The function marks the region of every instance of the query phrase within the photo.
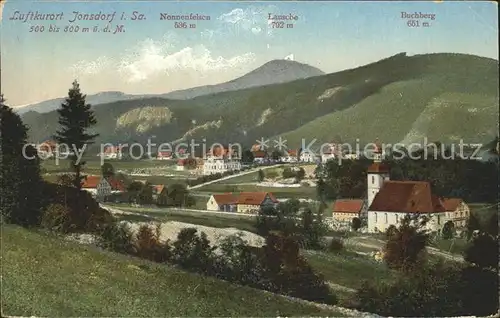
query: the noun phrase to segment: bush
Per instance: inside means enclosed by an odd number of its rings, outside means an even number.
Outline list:
[[[447,221],[444,225],[442,231],[442,238],[446,240],[450,239],[454,237],[455,233],[454,223],[451,221]]]
[[[398,228],[394,230],[394,234],[388,236],[388,239],[384,248],[384,260],[390,268],[406,271],[411,271],[420,266],[425,259],[426,253],[426,249],[425,249],[429,242],[429,236],[425,226],[427,219],[417,215],[413,217],[408,215],[403,219],[401,224]]]
[[[213,261],[214,257],[213,253],[214,249],[210,245],[205,233],[203,232],[198,236],[196,228],[187,228],[180,231],[176,240],[173,244],[173,256],[174,262],[182,268],[200,273],[210,274],[213,273]]]
[[[104,226],[100,234],[99,239],[98,245],[103,248],[118,252],[127,254],[135,252],[133,244],[133,234],[129,226],[125,223],[112,223]]]
[[[135,247],[136,255],[142,258],[161,263],[169,261],[171,258],[171,248],[169,242],[160,242],[160,224],[158,224],[155,231],[151,230],[153,229],[147,225],[142,225],[139,229],[136,235]]]
[[[351,228],[353,231],[357,231],[361,228],[362,224],[361,220],[359,219],[361,218],[356,217],[354,219],[353,217],[351,224]]]
[[[72,231],[78,231],[98,233],[108,223],[113,222],[113,218],[110,213],[100,207],[98,202],[86,191],[79,191],[74,187],[48,183],[44,183],[42,187],[42,193],[44,198],[47,198],[44,206],[48,207],[52,204],[60,204],[67,207],[69,215],[69,219],[68,221],[72,225],[67,227]]]
[[[56,231],[66,233],[70,232],[72,230],[72,226],[70,212],[69,208],[61,204],[51,204],[42,212],[41,225],[42,227],[52,231]]]
[[[397,233],[397,227],[394,225],[390,225],[387,229],[385,233],[386,239],[390,239],[391,237]]]
[[[465,261],[475,264],[481,268],[498,268],[498,240],[487,234],[483,233],[477,236],[472,239],[471,243],[465,251],[464,256]]]
[[[331,252],[338,252],[344,249],[344,244],[342,239],[336,238],[332,238],[328,245],[328,251]]]
[[[364,283],[357,293],[356,298],[359,310],[375,313],[384,316],[417,317],[421,316],[434,317],[459,316],[467,315],[486,316],[498,311],[498,277],[496,273],[474,267],[462,267],[454,265],[447,265],[439,262],[429,266],[425,266],[418,271],[409,275],[402,273],[398,274],[395,281],[388,283]]]
[[[261,288],[274,292],[307,300],[335,305],[337,301],[336,297],[330,291],[322,276],[315,274],[311,267],[303,257],[299,255],[299,244],[295,238],[277,233],[271,233],[266,239],[266,244],[261,250],[261,263],[264,270],[264,275]]]

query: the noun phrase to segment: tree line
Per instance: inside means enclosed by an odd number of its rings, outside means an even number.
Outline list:
[[[444,197],[458,197],[468,202],[494,203],[498,201],[498,177],[500,172],[498,164],[494,162],[455,158],[456,159],[446,159],[439,153],[437,157],[414,159],[407,157],[400,159],[388,158],[382,162],[390,167],[390,180],[429,181],[434,194]],[[316,173],[319,179],[317,190],[318,196],[325,199],[334,200],[340,198],[364,198],[367,190],[366,176],[368,167],[372,164],[372,160],[362,158],[358,160],[343,160],[341,164],[334,160],[329,161],[317,168]]]

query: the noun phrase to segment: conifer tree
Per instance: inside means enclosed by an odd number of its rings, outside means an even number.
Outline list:
[[[25,226],[32,226],[38,224],[42,205],[40,193],[41,183],[39,160],[34,147],[30,146],[25,147],[27,143],[27,130],[20,118],[11,108],[5,105],[4,95],[0,95],[0,203],[0,212],[4,221],[6,222],[19,224]]]
[[[87,130],[97,123],[90,104],[86,104],[86,95],[82,94],[78,82],[75,80],[72,84],[64,103],[61,104],[61,108],[57,110],[59,114],[59,122],[61,129],[57,131],[55,138],[58,143],[69,146],[71,166],[74,173],[73,185],[79,190],[81,189],[83,177],[81,175],[81,171],[85,164],[83,160],[79,161],[77,155],[76,151],[85,151],[87,145],[92,144],[95,138],[99,134],[90,134]]]

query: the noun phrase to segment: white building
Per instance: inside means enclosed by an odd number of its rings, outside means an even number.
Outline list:
[[[158,152],[156,158],[158,160],[169,160],[173,158],[172,152],[168,151],[160,151],[162,152]]]
[[[227,158],[208,157],[204,160],[203,167],[203,175],[207,175],[219,173],[223,173],[229,171],[241,170],[241,161],[237,159]]]
[[[297,151],[295,150],[288,150],[280,159],[281,162],[290,163],[297,163],[298,161],[297,155]]]
[[[186,160],[184,159],[179,159],[176,166],[176,170],[178,171],[182,171],[186,170]]]
[[[204,160],[203,167],[203,175],[209,175],[219,173],[224,173],[229,171],[233,171],[242,170],[241,161],[234,152],[228,149],[218,148],[208,153]]]
[[[367,176],[368,232],[385,232],[390,225],[398,226],[403,218],[409,214],[427,216],[430,220],[427,224],[427,229],[434,231],[440,231],[447,220],[447,216],[446,209],[442,200],[431,192],[431,186],[429,182],[423,181],[391,181],[389,178],[389,167],[380,162],[381,156],[381,152],[377,151],[374,157],[374,162],[368,169]]]
[[[300,153],[300,161],[302,162],[315,163],[317,162],[319,158],[318,157],[314,152],[306,150],[305,150]]]
[[[103,152],[101,153],[101,157],[105,159],[122,159],[122,148],[124,147],[118,146],[109,146],[105,147]]]

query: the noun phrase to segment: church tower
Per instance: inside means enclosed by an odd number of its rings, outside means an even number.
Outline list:
[[[384,182],[389,180],[389,167],[382,163],[383,150],[377,140],[376,147],[373,153],[373,163],[369,167],[367,171],[367,203],[369,209],[376,195],[382,187]]]

